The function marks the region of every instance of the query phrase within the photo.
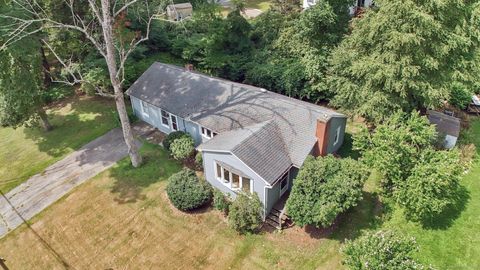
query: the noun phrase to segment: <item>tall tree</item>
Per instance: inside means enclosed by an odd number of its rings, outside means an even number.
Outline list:
[[[329,81],[329,87],[335,94],[332,104],[341,108],[353,115],[360,115],[373,122],[380,122],[396,110],[412,111],[416,109],[437,107],[450,97],[450,85],[456,80],[461,80],[466,85],[472,85],[472,76],[459,76],[471,72],[466,63],[471,62],[478,47],[480,34],[478,30],[480,25],[478,1],[448,0],[444,1],[430,0],[415,0],[397,1],[377,0],[379,8],[369,10],[360,18],[354,20],[351,33],[334,52],[332,57]]]
[[[2,47],[4,49],[23,38],[42,31],[52,29],[59,29],[79,32],[93,45],[106,62],[109,76],[114,92],[112,96],[115,101],[121,124],[125,141],[133,167],[139,166],[142,162],[133,134],[126,110],[123,88],[125,62],[137,46],[148,39],[152,17],[150,10],[149,1],[132,0],[128,1],[98,0],[88,0],[88,8],[84,5],[84,1],[72,0],[65,3],[70,13],[70,19],[66,21],[57,18],[43,9],[40,3],[35,0],[11,0],[13,7],[23,12],[24,16],[18,16],[7,14],[0,14],[0,18],[9,19],[12,27],[8,34],[8,38]],[[137,19],[146,22],[146,33],[137,32],[132,35],[124,35],[125,24],[116,24],[116,22],[121,21],[129,10],[134,11],[138,14],[142,14]],[[75,83],[82,82],[82,75],[69,67],[68,63],[57,54],[47,40],[42,40],[69,73],[69,77]]]
[[[45,89],[42,65],[41,47],[38,41],[34,39],[25,39],[18,43],[13,47],[6,50],[0,51],[0,65],[2,68],[0,71],[0,126],[4,126],[17,127],[21,125],[38,123],[47,131],[51,129],[47,116],[43,107],[45,104],[44,97]]]

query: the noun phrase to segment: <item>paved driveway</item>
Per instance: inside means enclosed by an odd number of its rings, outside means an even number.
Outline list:
[[[127,148],[124,142],[121,129],[117,128],[98,138],[49,167],[43,172],[32,177],[28,180],[6,194],[6,199],[0,195],[0,238],[23,223],[23,219],[28,220],[59,199],[75,187],[115,164],[119,160],[127,156]],[[144,136],[152,132],[154,129],[143,123],[134,126],[135,134]]]

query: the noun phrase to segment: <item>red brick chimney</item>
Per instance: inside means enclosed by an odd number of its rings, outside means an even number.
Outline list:
[[[330,126],[330,121],[325,122],[321,120],[317,119],[316,132],[317,142],[315,146],[314,153],[315,156],[323,156],[327,155],[328,137],[328,133]]]

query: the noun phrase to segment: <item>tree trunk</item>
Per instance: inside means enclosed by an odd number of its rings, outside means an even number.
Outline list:
[[[118,71],[116,62],[112,26],[113,19],[110,10],[110,0],[101,0],[102,12],[103,18],[102,23],[102,27],[106,51],[106,62],[108,67],[109,75],[114,91],[116,105],[122,127],[124,139],[127,146],[132,165],[136,167],[140,166],[142,162],[142,158],[139,152],[139,150],[136,144],[128,117],[125,104],[124,95],[121,84],[117,75]]]
[[[45,89],[49,89],[47,88],[50,86],[52,81],[50,73],[50,65],[47,60],[45,53],[45,51],[41,43],[40,46],[40,51],[42,59],[42,65],[44,76],[44,85]]]
[[[40,118],[39,124],[40,122],[40,124],[44,130],[44,131],[48,131],[52,130],[52,125],[49,123],[47,115],[45,111],[46,110],[40,109],[38,113]]]

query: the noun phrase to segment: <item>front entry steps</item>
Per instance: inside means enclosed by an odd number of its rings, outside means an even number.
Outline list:
[[[264,225],[266,225],[279,230],[293,226],[293,223],[291,219],[284,213],[282,215],[282,211],[278,209],[274,208],[273,207],[271,211],[265,220]]]

